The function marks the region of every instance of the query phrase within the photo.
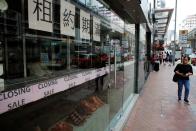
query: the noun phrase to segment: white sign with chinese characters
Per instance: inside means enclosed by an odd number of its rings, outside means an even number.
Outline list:
[[[61,4],[60,17],[61,34],[67,35],[70,36],[75,36],[75,6],[68,2],[64,0],[61,0]]]
[[[52,0],[28,0],[28,16],[29,28],[43,31],[52,32],[53,32],[53,9]]]
[[[90,14],[85,12],[86,11],[80,10],[80,38],[83,39],[88,39],[89,41],[90,37]]]
[[[97,18],[93,16],[93,40],[96,41],[100,41],[100,23],[101,25],[100,19]]]

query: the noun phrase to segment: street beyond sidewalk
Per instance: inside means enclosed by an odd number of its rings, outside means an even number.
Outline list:
[[[188,105],[182,101],[178,102],[177,97],[177,84],[172,81],[174,66],[167,66],[161,65],[159,72],[151,72],[151,73],[139,97],[135,106],[134,107],[124,128],[124,131],[196,131],[196,80],[196,76],[191,76],[191,87],[189,101],[190,99],[190,105]],[[196,69],[194,66],[194,72]],[[196,74],[196,72],[193,73]]]

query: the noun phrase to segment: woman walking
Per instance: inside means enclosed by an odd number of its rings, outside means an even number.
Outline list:
[[[174,71],[177,75],[178,73],[178,101],[182,100],[181,99],[182,91],[184,85],[185,89],[184,102],[186,102],[188,105],[189,101],[188,98],[189,94],[190,86],[189,76],[194,74],[193,73],[192,67],[189,63],[188,65],[189,59],[189,57],[185,56],[184,55],[182,64],[178,64],[175,68]]]

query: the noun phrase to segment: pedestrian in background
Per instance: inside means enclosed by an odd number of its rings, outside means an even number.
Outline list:
[[[169,62],[169,52],[166,52],[166,61]]]
[[[154,71],[154,66],[156,59],[156,55],[154,53],[151,57],[151,62],[152,68]]]
[[[163,61],[163,52],[160,52],[159,55],[159,59],[161,65]]]
[[[167,57],[167,55],[164,51],[163,54],[163,61],[164,65],[166,65]]]
[[[170,51],[169,58],[169,66],[171,66],[172,65],[173,57],[172,53]]]
[[[190,59],[189,57],[185,56],[184,56],[182,60],[183,60],[182,64],[178,64],[175,68],[174,71],[177,75],[178,73],[178,101],[182,100],[181,99],[182,91],[184,85],[185,89],[184,102],[188,103],[187,104],[189,103],[188,96],[189,98],[190,83],[189,76],[192,75],[193,75],[193,70],[191,65],[189,64],[188,63]]]

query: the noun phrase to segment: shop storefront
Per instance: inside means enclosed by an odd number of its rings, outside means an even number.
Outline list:
[[[134,96],[135,86],[135,25],[130,23],[125,19],[123,19],[102,3],[96,0],[72,0],[68,1],[62,0],[5,0],[9,8],[5,11],[0,13],[0,73],[0,78],[1,82],[0,87],[0,117],[1,129],[5,131],[16,130],[24,131],[28,130],[37,131],[59,131],[61,128],[68,131],[99,131],[110,130],[119,120],[128,104]],[[141,40],[140,57],[140,68],[143,68],[144,64],[146,47],[145,38]],[[143,36],[145,36],[145,29],[143,29]]]

